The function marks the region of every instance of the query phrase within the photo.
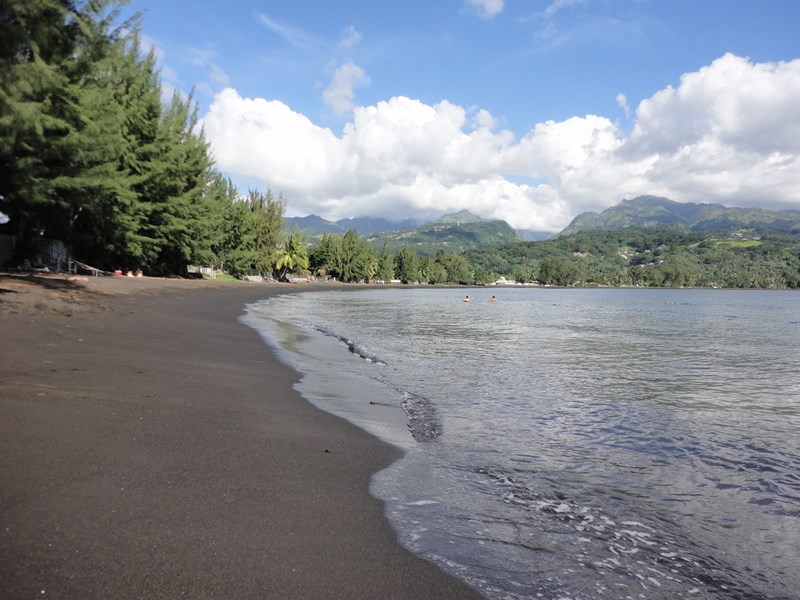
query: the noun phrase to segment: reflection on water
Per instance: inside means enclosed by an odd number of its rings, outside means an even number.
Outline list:
[[[282,296],[252,310],[275,341],[282,326],[305,332],[281,343],[286,359],[307,375],[305,396],[352,420],[382,420],[367,408],[370,401],[399,406],[411,396],[429,407],[436,434],[417,444],[397,422],[375,428],[408,450],[405,458],[374,478],[373,492],[387,502],[387,513],[403,543],[495,598],[684,598],[792,598],[800,587],[800,358],[796,341],[800,332],[800,310],[795,293],[686,290],[568,290],[512,289],[472,290],[469,305],[458,290],[406,289]],[[379,356],[385,364],[374,364],[350,354],[340,340],[356,344],[364,356]],[[361,407],[343,415],[341,405]]]

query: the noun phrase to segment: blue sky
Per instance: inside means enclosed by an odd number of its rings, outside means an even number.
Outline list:
[[[651,193],[685,201],[800,209],[800,0],[409,0],[402,2],[295,0],[231,1],[133,0],[124,12],[141,11],[144,42],[158,53],[164,91],[194,92],[202,122],[220,170],[230,175],[241,189],[270,187],[288,198],[288,215],[318,214],[328,218],[371,215],[388,217],[433,216],[465,208],[485,218],[504,218],[516,227],[557,231],[583,210],[600,210],[636,195]]]

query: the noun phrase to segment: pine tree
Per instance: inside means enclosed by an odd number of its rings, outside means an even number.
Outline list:
[[[394,265],[394,260],[392,255],[387,251],[387,243],[384,242],[383,248],[378,258],[378,267],[376,275],[378,279],[388,283],[395,278]]]
[[[201,253],[202,247],[201,241],[210,227],[203,205],[204,193],[212,177],[212,165],[207,144],[202,133],[196,131],[197,120],[196,109],[192,105],[192,97],[184,98],[176,93],[162,114],[156,139],[156,152],[150,166],[145,188],[147,194],[142,194],[141,199],[145,204],[147,222],[143,228],[146,239],[145,256],[152,270],[163,273],[184,273],[188,264]]]
[[[139,49],[137,32],[123,35],[109,33],[111,17],[99,15],[91,20],[93,32],[83,50],[81,74],[74,85],[77,110],[80,114],[79,124],[64,141],[74,144],[64,154],[70,156],[70,174],[52,181],[68,215],[66,237],[75,255],[84,261],[106,268],[115,267],[130,268],[141,265],[142,248],[139,235],[142,219],[137,207],[136,175],[126,160],[133,136],[129,128],[130,115],[141,107],[128,98],[131,82],[141,75],[141,69],[131,69],[130,64],[138,59]]]
[[[103,231],[117,234],[126,229],[114,221],[114,200],[131,202],[133,198],[125,172],[119,169],[118,157],[123,148],[122,125],[123,113],[111,99],[113,61],[111,57],[133,20],[113,29],[118,13],[114,2],[101,0],[82,3],[53,0],[6,0],[0,14],[0,121],[0,194],[13,231],[20,241],[18,249],[21,258],[35,255],[35,241],[44,236],[62,239],[69,245],[92,248],[95,255],[104,256],[115,248]]]
[[[286,202],[282,195],[276,200],[269,188],[265,194],[257,191],[249,191],[248,202],[253,215],[255,240],[254,245],[254,257],[252,268],[264,275],[271,274],[274,270],[276,259],[276,251],[283,238],[283,218]]]
[[[31,257],[35,252],[34,241],[49,228],[48,211],[56,201],[50,184],[53,154],[49,149],[50,142],[64,137],[70,131],[71,125],[60,108],[70,79],[66,64],[76,52],[80,35],[77,12],[71,3],[54,0],[4,0],[0,12],[0,203],[0,209],[10,217],[9,226],[18,239],[17,251],[20,257]]]
[[[102,268],[143,268],[151,272],[183,274],[191,262],[206,264],[236,255],[237,270],[242,260],[265,271],[272,271],[275,248],[280,240],[284,200],[267,197],[255,215],[241,221],[242,250],[230,247],[234,234],[223,226],[226,216],[240,216],[241,207],[217,180],[209,148],[199,125],[193,98],[177,94],[164,107],[154,54],[141,51],[138,16],[118,25],[121,2],[114,0],[0,0],[0,210],[10,218],[2,228],[18,237],[19,259],[36,256],[36,241],[45,237],[64,240],[77,258]]]
[[[224,223],[222,243],[217,255],[221,266],[225,272],[235,276],[242,276],[248,273],[253,267],[256,255],[255,248],[256,235],[255,230],[255,219],[247,201],[239,198],[230,203],[227,207],[224,214]]]
[[[399,279],[404,283],[409,283],[417,281],[419,277],[419,260],[413,247],[407,246],[402,246],[395,256],[395,271]]]

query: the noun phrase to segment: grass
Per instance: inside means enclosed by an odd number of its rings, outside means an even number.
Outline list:
[[[204,280],[205,279],[220,281],[238,281],[240,280],[232,275],[226,274],[217,274],[215,278],[211,278],[210,276],[203,276]]]
[[[715,246],[719,247],[721,246],[725,247],[740,248],[754,247],[762,245],[762,241],[758,240],[723,240],[715,242]]]

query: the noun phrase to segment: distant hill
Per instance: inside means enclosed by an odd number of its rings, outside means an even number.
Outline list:
[[[744,228],[762,232],[779,232],[788,233],[800,228],[800,215],[754,208],[736,208],[715,204],[680,203],[665,198],[653,196],[641,196],[630,200],[624,200],[618,205],[608,208],[600,213],[586,212],[577,216],[559,235],[563,236],[582,231],[610,231],[632,227],[648,227],[671,224],[679,225],[693,231],[731,231]]]
[[[474,273],[488,273],[487,281],[497,280],[498,275],[521,282],[563,286],[717,287],[742,288],[800,288],[800,230],[794,234],[761,235],[752,230],[740,229],[729,233],[696,231],[673,223],[657,227],[624,228],[600,231],[582,231],[547,240],[474,248],[464,255]]]
[[[287,230],[291,231],[297,229],[303,232],[310,238],[320,237],[325,233],[346,233],[338,223],[326,220],[316,215],[310,215],[303,217],[289,217],[284,219]]]
[[[517,242],[529,239],[544,239],[552,234],[537,232],[532,232],[541,236],[533,238],[518,235],[505,221],[486,221],[466,210],[446,214],[433,222],[425,223],[412,219],[393,221],[387,219],[366,217],[341,219],[335,222],[327,220],[315,215],[284,218],[287,230],[298,229],[305,233],[312,243],[317,241],[326,233],[343,234],[352,229],[382,248],[385,241],[388,248],[395,250],[404,245],[414,245],[420,254],[432,254],[440,249],[458,252],[489,244],[499,244]]]
[[[444,215],[435,221],[436,224],[451,224],[462,225],[485,222],[491,222],[476,216],[467,210],[463,210],[458,212]],[[534,241],[547,239],[553,237],[553,232],[519,229],[515,229],[514,231],[519,240],[526,241]]]
[[[353,229],[360,235],[366,235],[380,232],[401,230],[418,226],[422,222],[411,219],[407,219],[400,221],[391,221],[386,219],[365,217],[341,219],[335,222],[324,219],[316,215],[310,215],[303,217],[289,217],[285,218],[286,229],[291,230],[298,229],[305,233],[311,240],[319,238],[326,233],[345,234],[348,230]]]
[[[359,234],[364,235],[388,231],[393,231],[411,228],[421,225],[422,221],[411,219],[405,219],[401,221],[392,221],[381,218],[362,217],[358,218],[353,218],[341,219],[335,222],[345,231],[353,229]]]
[[[446,214],[436,220],[436,224],[454,224],[458,225],[478,223],[484,220],[474,215],[467,210],[462,210],[455,213]]]
[[[556,234],[546,231],[530,230],[520,229],[516,229],[515,232],[522,240],[527,241],[539,241],[549,239],[555,236]]]
[[[385,244],[388,250],[395,251],[404,245],[414,246],[419,255],[433,255],[439,250],[450,251],[458,253],[471,249],[489,245],[497,245],[523,241],[508,223],[500,220],[491,221],[451,222],[449,219],[402,231],[378,233],[368,236],[368,240],[381,250]]]

